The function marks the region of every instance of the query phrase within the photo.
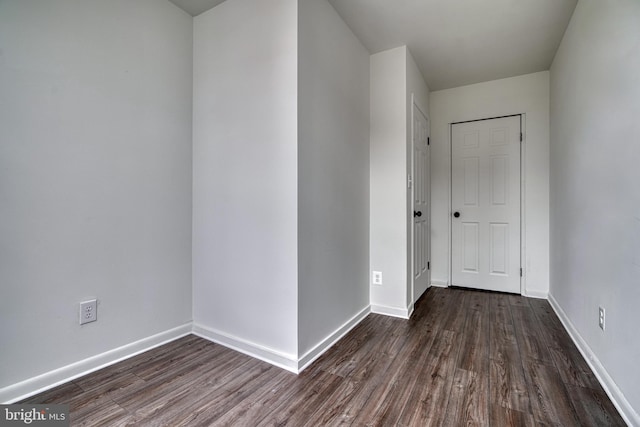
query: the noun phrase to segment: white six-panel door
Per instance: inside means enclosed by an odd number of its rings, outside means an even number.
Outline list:
[[[520,181],[521,116],[499,118],[452,124],[452,230],[451,273],[452,285],[520,294]]]
[[[414,303],[427,288],[429,282],[430,242],[430,172],[429,168],[430,158],[429,145],[428,147],[429,127],[428,120],[414,102],[412,114],[413,118],[412,139],[412,174],[414,183],[412,188],[413,226],[413,255],[412,259],[413,283],[413,297]]]

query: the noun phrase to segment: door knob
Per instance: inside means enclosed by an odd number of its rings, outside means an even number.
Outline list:
[[[422,212],[420,211],[414,211],[414,217],[420,217],[422,216]]]
[[[460,216],[460,212],[457,212],[457,211],[453,214],[455,218],[459,218]]]

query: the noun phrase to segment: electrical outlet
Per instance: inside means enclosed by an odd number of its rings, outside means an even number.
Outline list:
[[[600,329],[605,330],[605,310],[603,307],[599,307],[599,325]]]
[[[85,301],[80,303],[80,307],[79,320],[80,325],[88,323],[97,321],[97,299]]]
[[[377,271],[373,271],[373,276],[372,281],[374,285],[382,285],[382,272]]]

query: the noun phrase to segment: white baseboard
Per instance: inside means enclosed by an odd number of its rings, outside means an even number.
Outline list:
[[[614,405],[617,409],[624,420],[630,426],[640,426],[640,415],[635,411],[597,357],[593,352],[587,343],[578,332],[564,311],[552,295],[548,294],[548,299],[552,307],[564,326],[568,333],[595,375]]]
[[[376,314],[380,314],[404,319],[408,319],[413,311],[413,306],[406,308],[392,307],[380,305],[375,305],[371,304],[371,312]]]
[[[189,323],[134,342],[85,359],[0,389],[0,402],[13,403],[24,399],[98,370],[187,335],[191,333],[192,325]]]
[[[193,334],[260,360],[297,374],[298,372],[298,362],[296,356],[291,354],[287,354],[235,336],[195,323],[193,325]]]
[[[541,299],[548,299],[549,295],[548,292],[545,292],[533,290],[525,290],[525,291],[522,295],[526,297]]]
[[[289,355],[197,324],[189,323],[88,358],[6,387],[0,389],[0,402],[7,404],[16,402],[129,358],[192,333],[201,337],[297,374],[313,362],[367,316],[371,308],[367,306],[303,356],[297,361],[294,355]]]
[[[337,329],[314,347],[298,359],[298,372],[301,372],[331,347],[352,329],[357,325],[371,312],[371,308],[367,306]]]
[[[331,347],[366,317],[372,310],[367,306],[298,359],[293,354],[287,354],[241,338],[233,336],[227,333],[194,323],[193,328],[193,334],[273,365],[297,374],[301,372]]]
[[[432,280],[431,282],[431,286],[444,288],[448,287],[448,283],[445,281]]]

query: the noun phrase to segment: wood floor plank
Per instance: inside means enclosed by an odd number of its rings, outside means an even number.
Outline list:
[[[90,384],[101,382],[101,378],[105,378],[112,374],[116,374],[136,369],[141,366],[146,366],[151,362],[163,357],[167,357],[172,354],[178,354],[181,352],[189,354],[191,349],[195,346],[205,346],[211,344],[194,335],[188,335],[130,358],[97,371],[81,378],[75,380],[76,383],[87,390],[90,388]]]
[[[464,327],[466,320],[468,299],[469,295],[468,291],[456,289],[452,289],[450,293],[448,293],[445,302],[445,310],[441,325],[441,328],[460,333],[464,331]]]
[[[440,426],[474,425],[493,426],[594,426],[607,425],[620,426],[624,423],[546,301],[532,300],[518,296],[461,289],[430,288],[416,304],[412,319],[406,320],[371,314],[302,373],[296,375],[193,335],[182,338],[25,400],[32,403],[66,403],[70,405],[72,425],[103,426],[258,426]]]
[[[346,343],[338,352],[335,348],[330,350],[314,363],[322,369],[339,376],[346,377],[356,368],[358,358],[354,355],[370,351],[374,351],[376,346],[384,339],[384,335],[379,331],[388,330],[388,320],[380,315],[370,315],[371,321],[360,325],[353,331],[354,339]]]
[[[434,336],[425,330],[420,330],[406,341],[400,352],[394,357],[393,361],[388,367],[384,382],[373,392],[368,401],[353,421],[357,425],[378,425],[385,423],[392,425],[395,419],[399,417],[402,408],[397,412],[393,406],[400,400],[400,404],[404,404],[406,397],[414,385],[416,378],[414,374],[416,367],[422,365],[427,359]]]
[[[73,382],[69,382],[22,400],[22,403],[28,403],[43,404],[54,403],[67,404],[71,399],[84,393],[83,389]]]
[[[453,425],[478,426],[485,426],[489,417],[488,413],[489,397],[489,380],[486,375],[460,369],[456,369],[449,399],[445,418]]]
[[[450,302],[450,297],[448,293],[444,293],[434,288],[429,288],[420,300],[416,302],[414,314],[410,320],[410,322],[414,322],[415,327],[424,328],[432,330],[442,327],[442,319],[450,310],[448,306]]]
[[[123,426],[130,422],[131,419],[129,414],[122,408],[116,404],[107,400],[105,400],[103,404],[90,406],[79,411],[71,413],[71,425],[76,426],[98,427],[99,426]]]
[[[377,339],[371,343],[371,347],[364,347],[363,350],[370,348],[375,352],[379,352],[381,351],[390,358],[394,359],[399,355],[410,338],[417,339],[429,331],[426,329],[421,329],[419,333],[407,333],[406,326],[407,326],[407,322],[401,319],[394,318],[393,321],[388,324],[387,329],[388,333],[377,334]],[[367,357],[364,352],[359,352],[359,355]],[[356,367],[360,363],[356,360]]]
[[[324,426],[351,425],[352,415],[350,418],[349,413],[358,413],[360,409],[349,410],[354,407],[362,409],[367,399],[360,396],[364,395],[368,396],[372,394],[372,390],[365,387],[361,387],[356,383],[346,378],[333,393],[329,394],[325,400],[320,405],[317,410],[307,421],[304,425],[313,426]]]
[[[531,410],[527,386],[521,361],[521,357],[516,337],[515,327],[510,310],[508,296],[501,294],[495,294],[492,300],[491,308],[490,337],[489,341],[490,349],[489,355],[490,367],[490,386],[491,402],[501,407],[523,412],[528,415]]]
[[[539,299],[530,299],[529,304],[538,318],[544,323],[545,327],[565,332],[564,331],[564,328],[561,322],[555,313],[549,302],[547,300]]]
[[[112,397],[114,401],[132,413],[140,411],[146,413],[160,405],[164,401],[168,401],[172,398],[182,393],[191,390],[194,383],[213,377],[222,377],[231,370],[248,362],[247,356],[233,352],[229,350],[229,354],[216,365],[205,364],[199,365],[194,369],[181,367],[176,367],[172,376],[159,377],[145,383],[140,387]]]
[[[597,390],[602,388],[577,349],[567,346],[564,348],[558,348],[550,347],[549,350],[558,369],[562,381],[566,384],[590,388]]]
[[[376,390],[386,381],[388,370],[394,359],[382,351],[374,353],[364,361],[359,369],[355,371],[353,376],[349,378],[334,393],[327,397],[321,412],[316,413],[310,420],[310,425],[350,425],[362,410]]]
[[[578,416],[566,389],[555,369],[540,363],[531,361],[526,367],[525,372],[529,386],[529,394],[531,398],[532,413],[538,421],[555,425],[568,426],[580,426],[580,420]]]
[[[332,395],[328,396],[318,412],[309,421],[309,425],[339,425],[343,423],[351,423],[365,405],[369,398],[385,379],[395,357],[391,354],[397,355],[397,350],[389,351],[388,347],[396,346],[396,343],[383,342],[376,352],[363,352],[357,366],[347,380]]]
[[[148,381],[165,375],[177,366],[187,367],[198,363],[207,358],[216,357],[229,349],[207,342],[191,343],[187,351],[173,351],[159,356],[139,367],[135,370],[135,374],[139,377]]]
[[[530,299],[517,295],[516,295],[511,294],[507,296],[509,301],[510,306],[523,307],[530,307],[529,303]]]
[[[414,388],[408,398],[410,404],[406,405],[398,420],[398,426],[439,425],[445,421],[445,413],[448,402],[454,374],[457,354],[461,344],[461,336],[453,331],[440,330],[429,352],[427,362],[418,372]]]
[[[497,427],[506,426],[523,427],[544,426],[545,424],[536,421],[533,415],[529,413],[526,413],[503,407],[498,404],[490,403],[489,412],[489,420],[488,425]]]
[[[325,398],[325,393],[329,394],[335,391],[345,378],[326,372],[319,372],[314,377],[309,379],[313,381],[314,386],[307,390],[304,394],[298,393],[292,395],[277,408],[266,417],[255,425],[259,427],[288,425],[295,426],[303,425],[316,411],[321,401]]]
[[[510,311],[510,299],[511,295],[507,294],[499,293],[491,293],[490,304],[489,310],[490,310],[493,319],[498,323],[513,324]]]
[[[493,301],[490,314],[489,331],[489,345],[490,349],[489,358],[494,360],[506,362],[520,358],[515,328],[508,304],[507,298],[500,298],[496,297]],[[500,297],[505,297],[501,294]]]
[[[211,425],[254,392],[253,386],[258,389],[275,377],[275,368],[255,360],[251,360],[230,371],[223,376],[215,379],[221,386],[211,386],[211,377],[195,384],[181,396],[177,396],[172,399],[170,410],[159,410],[156,414],[146,417],[163,425],[180,426]],[[244,384],[252,384],[252,388],[245,387]],[[193,397],[194,391],[198,398]]]
[[[538,322],[531,308],[527,306],[519,306],[514,305],[510,306],[520,353],[522,358],[527,359],[531,359],[550,366],[554,366],[554,362],[548,350],[547,344],[547,340],[544,335],[540,332]]]
[[[467,315],[467,320],[465,324],[465,331],[469,331],[463,335],[462,345],[458,358],[457,367],[462,370],[471,371],[487,376],[489,372],[488,360],[489,356],[490,332],[488,318],[488,312],[475,309],[471,309]]]
[[[488,314],[491,305],[492,293],[481,291],[474,292],[466,293],[467,303],[467,308],[471,310],[477,310],[482,312]]]
[[[277,370],[275,376],[269,381],[257,388],[252,388],[253,393],[246,398],[241,402],[223,415],[216,422],[216,424],[227,426],[241,425],[249,420],[255,420],[258,422],[263,419],[284,401],[283,395],[285,395],[289,388],[296,380],[295,374],[282,370]]]
[[[531,413],[530,399],[524,373],[517,359],[511,359],[506,358],[498,360],[490,360],[490,399],[493,403],[502,407],[515,410],[526,413]]]
[[[543,337],[548,347],[562,348],[566,346],[575,347],[572,342],[570,337],[551,308],[547,301],[533,300],[531,303],[532,311],[538,324],[540,329],[544,331]]]
[[[587,388],[576,386],[567,386],[568,394],[572,402],[582,426],[588,427],[611,426],[626,426],[623,420],[618,416],[614,406],[602,389]]]
[[[144,386],[146,382],[133,374],[125,372],[117,375],[105,382],[80,395],[76,396],[67,402],[70,406],[71,412],[78,412],[96,405],[100,406],[104,403],[115,403],[114,398],[119,395],[124,394],[133,390],[137,390]]]

